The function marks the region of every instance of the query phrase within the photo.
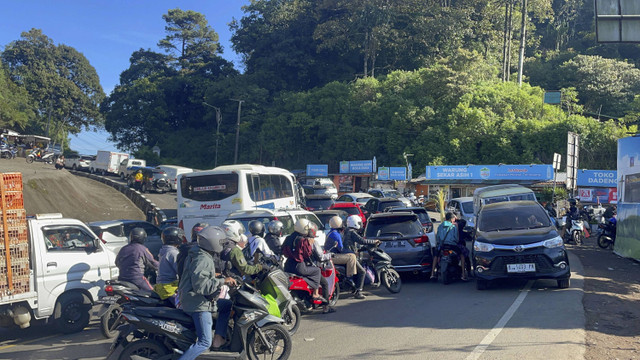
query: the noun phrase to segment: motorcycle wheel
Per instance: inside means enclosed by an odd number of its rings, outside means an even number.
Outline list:
[[[249,335],[247,345],[247,352],[249,360],[257,360],[261,358],[281,359],[284,360],[288,359],[292,350],[292,341],[290,336],[286,329],[282,325],[276,324],[270,324],[253,330]],[[273,348],[273,353],[270,353],[267,345],[257,333],[258,331],[262,331],[264,336]]]
[[[117,327],[122,323],[120,315],[122,311],[121,305],[117,304],[113,304],[101,318],[101,324],[100,329],[102,333],[105,338],[111,338],[115,337],[118,333]]]
[[[451,277],[448,271],[448,262],[445,262],[441,261],[440,268],[441,276],[443,285],[447,285],[451,283],[452,281]]]
[[[151,359],[156,359],[169,354],[169,352],[164,345],[154,340],[144,339],[142,340],[134,341],[125,347],[118,358],[118,360],[132,360],[136,356]]]
[[[29,156],[26,157],[26,162],[30,164],[33,163],[34,160],[33,157]]]
[[[382,279],[381,279],[383,284],[389,292],[394,293],[399,293],[402,286],[402,282],[399,273],[394,269],[389,268],[384,270],[381,275]]]
[[[329,303],[328,305],[332,307],[335,306],[339,299],[340,293],[340,286],[338,282],[336,282],[334,291],[330,299],[329,298]]]
[[[301,313],[299,309],[296,305],[293,305],[291,309],[292,310],[286,309],[281,318],[285,321],[283,325],[286,329],[290,335],[294,335],[297,331],[299,327],[301,318]]]
[[[581,245],[583,241],[583,234],[579,231],[574,231],[573,234],[573,240],[576,246],[577,245]]]

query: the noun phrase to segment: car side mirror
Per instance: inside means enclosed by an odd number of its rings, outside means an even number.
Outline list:
[[[98,238],[97,238],[93,240],[93,251],[96,252],[102,251],[102,249],[100,245],[101,244],[101,240]]]
[[[430,218],[431,222],[434,223],[438,221],[434,218]]]

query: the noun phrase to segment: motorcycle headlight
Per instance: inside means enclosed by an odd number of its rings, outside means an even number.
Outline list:
[[[494,248],[495,247],[491,244],[479,242],[476,241],[474,244],[474,250],[477,252],[489,252],[493,250]]]
[[[545,241],[544,240],[543,245],[547,248],[552,248],[559,247],[563,246],[563,241],[561,237],[559,236],[556,237]]]

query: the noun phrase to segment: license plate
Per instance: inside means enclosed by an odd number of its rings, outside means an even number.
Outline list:
[[[117,296],[106,296],[99,298],[96,302],[96,303],[105,304],[113,304],[118,302],[118,300],[122,297],[115,295]]]
[[[385,242],[385,247],[388,248],[400,247],[404,247],[406,246],[404,241],[389,241]]]
[[[507,272],[512,273],[514,273],[535,272],[536,271],[534,263],[523,263],[519,264],[507,264]]]

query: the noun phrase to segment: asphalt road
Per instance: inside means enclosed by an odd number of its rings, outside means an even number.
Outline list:
[[[339,300],[336,313],[326,315],[318,314],[304,315],[299,331],[293,338],[293,351],[291,359],[436,359],[582,359],[585,349],[582,267],[577,257],[571,255],[572,276],[570,289],[557,289],[555,281],[544,280],[532,281],[519,280],[498,283],[488,291],[476,291],[474,281],[466,283],[460,282],[445,286],[440,283],[429,283],[412,276],[403,276],[404,284],[400,294],[392,294],[383,289],[368,290],[369,296],[363,301],[345,297]],[[50,327],[42,325],[23,330],[13,329],[0,329],[0,359],[103,359],[111,342],[102,338],[95,321],[81,333],[66,335],[53,334]]]
[[[171,191],[166,193],[161,194],[154,192],[149,192],[143,195],[154,203],[160,208],[164,211],[168,218],[171,218],[177,216],[177,203],[176,199],[177,197],[175,191]],[[124,181],[117,177],[113,176],[107,177],[112,180],[126,185],[126,181]]]

